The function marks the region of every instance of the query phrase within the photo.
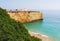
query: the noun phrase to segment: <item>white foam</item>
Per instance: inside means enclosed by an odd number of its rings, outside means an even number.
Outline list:
[[[41,36],[47,37],[49,36],[43,35]]]
[[[45,37],[49,37],[46,35],[45,35],[33,32],[29,31],[31,33],[40,35]]]

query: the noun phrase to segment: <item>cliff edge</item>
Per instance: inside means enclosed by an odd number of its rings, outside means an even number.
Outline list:
[[[9,14],[11,18],[16,19],[14,20],[18,21],[22,23],[29,22],[37,20],[42,20],[43,18],[42,13],[38,11],[8,11],[8,15]]]

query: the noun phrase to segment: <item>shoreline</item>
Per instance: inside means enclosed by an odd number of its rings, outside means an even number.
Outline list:
[[[28,31],[30,35],[36,37],[40,39],[42,39],[42,41],[54,41],[52,39],[45,35],[33,32],[29,31]]]

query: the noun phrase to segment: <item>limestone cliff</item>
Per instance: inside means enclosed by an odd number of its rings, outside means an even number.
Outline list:
[[[22,23],[29,22],[36,20],[43,19],[42,14],[41,12],[37,11],[8,11],[8,13],[10,16],[12,18]]]

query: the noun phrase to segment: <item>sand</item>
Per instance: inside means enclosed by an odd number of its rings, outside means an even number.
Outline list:
[[[42,41],[54,41],[52,39],[45,35],[40,34],[29,31],[29,34],[32,36],[34,36],[40,39],[42,39]]]

